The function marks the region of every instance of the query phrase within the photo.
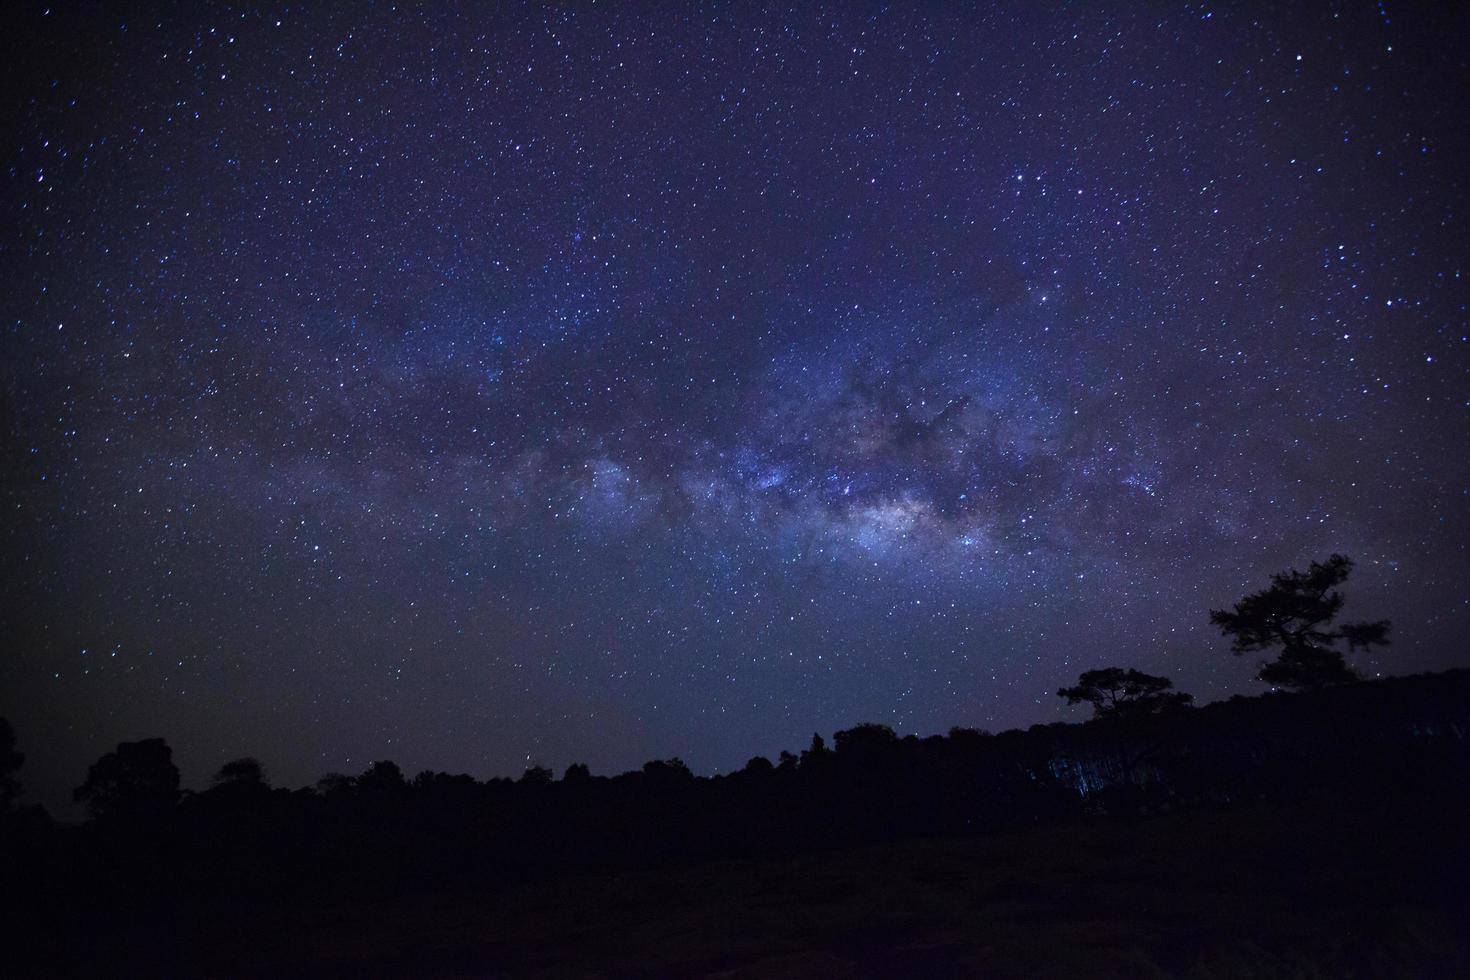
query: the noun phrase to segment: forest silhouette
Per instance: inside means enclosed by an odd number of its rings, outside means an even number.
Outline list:
[[[560,775],[535,765],[513,780],[425,771],[409,777],[392,761],[377,761],[356,775],[329,773],[310,788],[273,787],[261,763],[245,757],[223,765],[203,791],[186,792],[163,739],[124,742],[93,764],[75,795],[90,817],[80,827],[54,823],[38,808],[18,805],[23,760],[9,725],[0,720],[0,779],[5,861],[13,871],[9,922],[53,958],[98,956],[129,929],[168,931],[182,913],[228,917],[275,902],[327,902],[518,885],[573,875],[629,872],[699,862],[782,858],[910,840],[953,840],[1089,821],[1128,822],[1181,813],[1335,801],[1329,809],[1423,801],[1463,814],[1470,799],[1470,670],[1360,682],[1331,643],[1386,639],[1387,623],[1330,629],[1343,601],[1335,591],[1352,565],[1337,556],[1303,574],[1285,573],[1230,612],[1211,615],[1241,650],[1279,649],[1299,692],[1235,698],[1197,707],[1166,680],[1121,667],[1089,670],[1059,696],[1095,707],[1093,720],[996,733],[958,727],[930,737],[900,735],[884,724],[859,724],[772,760],[758,757],[729,775],[697,776],[678,758],[651,760],[637,770],[606,777],[572,764]]]

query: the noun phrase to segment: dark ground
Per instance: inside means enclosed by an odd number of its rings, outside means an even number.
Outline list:
[[[179,930],[179,971],[191,976],[636,977],[809,978],[946,977],[1445,977],[1470,975],[1470,868],[1464,799],[1419,798],[1372,804],[1326,801],[1188,812],[1137,820],[1109,820],[955,840],[915,841],[779,858],[716,862],[627,873],[571,877],[509,888],[305,907],[288,907]]]

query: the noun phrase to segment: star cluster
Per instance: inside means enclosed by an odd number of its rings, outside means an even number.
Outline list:
[[[1025,724],[1068,716],[1053,691],[1087,668],[1119,663],[1164,674],[1204,699],[1252,689],[1250,664],[1230,657],[1205,612],[1263,584],[1266,573],[1338,550],[1359,560],[1350,595],[1354,615],[1394,617],[1397,645],[1359,667],[1395,673],[1465,664],[1470,385],[1465,249],[1464,11],[1314,4],[1266,15],[1215,7],[763,8],[193,5],[157,15],[111,8],[28,9],[7,30],[12,111],[3,197],[4,620],[14,644],[0,665],[0,701],[33,761],[28,781],[56,799],[116,740],[165,734],[196,779],[230,757],[255,753],[287,784],[382,759],[485,776],[583,760],[606,772],[676,753],[708,773],[864,719],[918,732]]]

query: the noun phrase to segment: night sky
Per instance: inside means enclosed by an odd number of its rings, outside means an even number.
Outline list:
[[[1467,323],[1467,8],[1448,4],[1131,5],[802,9],[579,3],[556,8],[179,5],[132,17],[127,4],[27,9],[5,24],[5,171],[0,207],[0,436],[3,440],[0,704],[28,756],[29,798],[57,806],[119,739],[166,736],[190,786],[231,757],[258,755],[277,784],[299,785],[379,759],[488,777],[583,760],[604,774],[675,754],[709,774],[864,720],[919,734],[1080,718],[1053,693],[1082,670],[1116,663],[1166,675],[1204,701],[1263,689],[1207,620],[1274,572],[1339,550],[1355,558],[1348,618],[1393,618],[1395,646],[1351,659],[1368,675],[1470,666],[1470,344]]]

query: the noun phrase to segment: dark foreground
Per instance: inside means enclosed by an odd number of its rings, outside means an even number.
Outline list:
[[[495,890],[444,891],[386,899],[299,904],[193,921],[188,913],[72,944],[36,972],[101,975],[174,973],[191,976],[840,978],[845,977],[1449,977],[1470,975],[1470,867],[1464,799],[1429,795],[1380,803],[1319,801],[1258,805],[1001,832],[978,838],[900,842],[794,856],[708,862],[644,871],[566,877]]]

